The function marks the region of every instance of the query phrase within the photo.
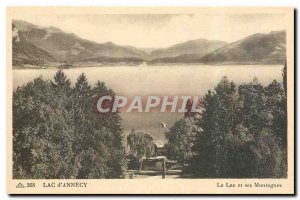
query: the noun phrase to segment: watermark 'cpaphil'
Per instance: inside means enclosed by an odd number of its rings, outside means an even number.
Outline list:
[[[103,113],[112,112],[116,112],[120,109],[124,109],[126,113],[127,112],[149,112],[153,109],[159,110],[161,112],[178,112],[185,113],[185,112],[200,113],[201,111],[200,106],[200,98],[197,96],[192,97],[190,96],[165,96],[161,97],[157,96],[147,96],[145,101],[142,96],[134,96],[132,100],[124,96],[114,96],[116,97],[108,96],[102,96],[97,103],[97,108],[99,112]],[[113,106],[104,106],[108,104]]]

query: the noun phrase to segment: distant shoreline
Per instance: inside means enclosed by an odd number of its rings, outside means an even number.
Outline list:
[[[13,70],[34,69],[58,69],[56,70],[63,69],[84,68],[97,67],[142,67],[140,68],[146,67],[159,66],[163,67],[174,66],[209,66],[207,65],[214,66],[225,66],[234,65],[238,66],[242,65],[249,66],[280,66],[285,64],[283,63],[243,63],[237,63],[227,62],[225,63],[165,63],[149,64],[145,65],[125,64],[105,64],[93,63],[89,63],[83,64],[85,63],[79,64],[79,63],[66,68],[57,66],[47,66],[43,65],[39,66],[35,65],[15,66],[11,66]]]

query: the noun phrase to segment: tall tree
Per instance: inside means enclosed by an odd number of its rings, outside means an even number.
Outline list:
[[[200,177],[221,177],[225,178],[260,177],[264,178],[286,177],[286,154],[285,149],[281,142],[284,135],[283,123],[287,119],[282,116],[282,96],[283,92],[281,85],[275,81],[265,88],[255,78],[251,83],[239,85],[238,91],[233,83],[229,82],[227,78],[223,78],[216,87],[214,92],[209,91],[203,98],[203,111],[200,117],[195,119],[195,124],[198,128],[196,132],[196,139],[192,148],[193,154],[190,164],[190,171]],[[264,167],[269,165],[269,168]]]
[[[137,165],[141,163],[142,159],[145,157],[147,158],[155,155],[156,147],[153,137],[148,134],[146,134],[142,132],[135,132],[134,128],[131,133],[127,136],[127,146],[128,144],[130,150],[129,155],[133,160],[133,161],[135,164],[134,168],[135,167],[137,167]]]
[[[122,142],[122,131],[120,127],[120,123],[121,119],[118,112],[107,118],[98,114],[95,102],[98,97],[107,93],[114,95],[112,91],[108,89],[100,81],[93,89],[89,84],[84,74],[80,75],[74,87],[62,71],[58,71],[51,83],[38,78],[24,86],[17,89],[13,95],[13,133],[14,145],[13,143],[14,178],[105,178],[118,178],[122,177],[124,172],[125,160]]]
[[[189,159],[193,156],[192,149],[195,137],[195,130],[192,130],[195,128],[192,123],[192,121],[188,118],[184,118],[174,123],[176,124],[174,124],[169,130],[165,132],[165,136],[167,140],[167,142],[166,147],[167,147],[169,151],[169,155],[170,159],[176,160],[180,163],[183,164],[189,161]]]

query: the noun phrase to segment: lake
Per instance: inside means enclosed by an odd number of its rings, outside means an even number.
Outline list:
[[[223,76],[226,76],[237,84],[246,83],[252,81],[254,77],[258,78],[261,84],[268,85],[272,80],[282,81],[282,71],[283,65],[224,65],[220,66],[204,65],[181,65],[175,66],[126,66],[90,67],[67,69],[63,70],[73,84],[81,73],[85,73],[90,83],[93,84],[99,80],[104,81],[108,87],[112,88],[117,94],[129,97],[136,95],[144,96],[151,95],[163,96],[167,95],[171,96],[176,95],[199,96],[203,96],[209,89],[213,89]],[[121,113],[123,120],[122,125],[126,134],[133,128],[139,131],[143,131],[152,135],[160,142],[165,139],[163,135],[164,130],[159,127],[159,122],[164,122],[171,126],[174,122],[182,117],[182,113],[166,113],[153,112],[149,113]],[[17,69],[13,71],[13,87],[14,89],[40,76],[44,79],[52,79],[58,69]]]

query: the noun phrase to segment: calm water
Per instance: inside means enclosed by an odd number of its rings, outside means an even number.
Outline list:
[[[242,66],[238,65],[212,66],[207,65],[195,66],[187,65],[189,66],[129,66],[107,67],[90,67],[70,69],[63,70],[73,84],[81,73],[85,73],[91,84],[99,80],[103,81],[118,94],[131,97],[135,95],[140,95],[144,96],[151,95],[196,95],[201,96],[205,94],[209,89],[213,89],[223,76],[227,76],[231,80],[238,84],[250,82],[256,76],[263,85],[269,84],[274,79],[280,82],[282,81],[282,71],[283,66],[279,65],[266,66],[254,65]],[[126,133],[130,131],[131,128],[135,128],[139,131],[144,131],[151,134],[158,140],[163,140],[163,130],[159,130],[159,122],[163,121],[171,125],[181,117],[181,114],[167,113],[122,113],[123,123],[123,127]],[[14,89],[40,76],[44,79],[52,79],[58,69],[27,69],[21,70],[13,70],[13,85]]]
[[[90,67],[70,69],[63,70],[73,83],[75,82],[80,73],[85,73],[88,79],[92,84],[99,80],[103,81],[118,94],[127,95],[147,95],[151,94],[164,95],[178,95],[183,94],[196,95],[203,95],[208,89],[212,89],[221,78],[221,77],[226,76],[238,84],[245,82],[249,82],[256,76],[262,84],[267,84],[275,79],[281,82],[281,71],[283,67],[278,65],[274,66],[260,66],[256,65],[240,66],[209,66],[204,65],[200,66],[148,66],[144,67],[136,66],[104,67]],[[52,79],[58,69],[29,69],[19,70],[13,70],[13,84],[15,88],[28,82],[37,77],[42,76],[43,79]]]

